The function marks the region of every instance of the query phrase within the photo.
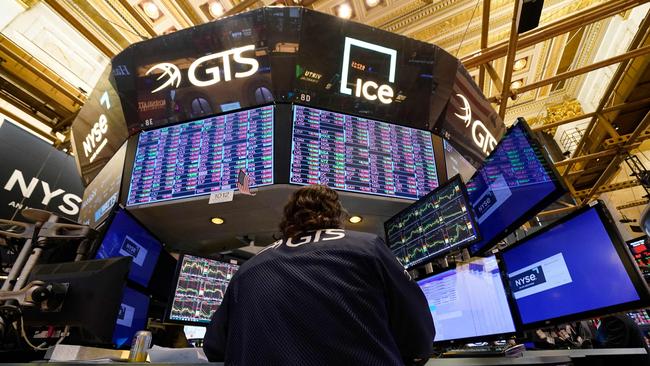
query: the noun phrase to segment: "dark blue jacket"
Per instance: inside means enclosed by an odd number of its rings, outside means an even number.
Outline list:
[[[292,240],[276,242],[245,263],[233,277],[220,307],[215,313],[204,338],[204,351],[211,361],[224,361],[228,365],[396,365],[410,364],[415,359],[425,359],[430,357],[435,330],[426,299],[417,285],[408,275],[381,239],[375,235],[338,229],[326,229]]]

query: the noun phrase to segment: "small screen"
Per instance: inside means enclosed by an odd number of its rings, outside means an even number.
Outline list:
[[[446,168],[448,177],[452,177],[458,174],[460,174],[463,180],[464,181],[468,181],[473,175],[476,171],[476,168],[465,159],[447,140],[443,140]]]
[[[78,220],[81,224],[88,225],[94,228],[107,219],[113,207],[117,204],[120,190],[120,186],[122,179],[127,145],[125,142],[121,147],[96,176],[84,191],[83,199]]]
[[[476,223],[467,200],[465,188],[459,176],[433,191],[387,221],[385,225],[388,245],[401,263],[407,268],[423,263],[441,253],[466,246],[477,240],[479,236]]]
[[[273,105],[259,108],[218,116],[140,133],[132,174],[127,205],[147,204],[161,201],[205,195],[215,191],[236,189],[239,171],[243,168],[250,178],[250,187],[273,184]]]
[[[223,262],[189,255],[184,255],[181,261],[173,297],[169,314],[169,320],[190,323],[206,324],[210,322],[212,315],[220,306],[229,283],[235,273],[239,269],[238,265]]]
[[[639,325],[650,325],[650,316],[645,308],[640,310],[632,312],[628,312],[627,315],[631,318]]]
[[[124,210],[118,210],[110,225],[107,230],[102,242],[95,257],[97,259],[125,256],[130,256],[133,258],[128,278],[133,281],[143,286],[148,286],[150,280],[162,249],[162,244]]]
[[[417,282],[425,295],[433,317],[436,333],[434,341],[438,342],[511,333],[516,331],[495,256],[483,258],[478,258],[468,263],[462,264],[455,269],[440,273],[421,280]]]
[[[403,198],[416,199],[427,194],[439,185],[436,167],[431,133],[419,130],[334,112],[299,106],[294,106],[290,183],[306,185],[311,184],[321,184],[335,189]]]
[[[508,130],[493,152],[486,159],[483,165],[467,184],[467,191],[478,222],[482,240],[470,246],[470,252],[473,254],[487,249],[536,214],[544,207],[538,207],[545,202],[559,198],[564,192],[550,163],[546,159],[538,143],[529,135],[524,122],[521,121]]]
[[[149,304],[149,297],[139,292],[125,286],[122,300],[116,321],[116,327],[114,332],[113,341],[118,348],[126,345],[130,347],[133,336],[137,332],[144,329],[147,325],[147,320]]]
[[[643,237],[629,241],[627,243],[638,265],[646,266],[650,265],[650,251],[648,247],[648,242],[647,237]]]
[[[536,235],[531,236],[522,243],[506,250],[502,254],[512,295],[514,298],[524,325],[640,300],[640,297],[618,253],[605,225],[595,207],[593,207]]]

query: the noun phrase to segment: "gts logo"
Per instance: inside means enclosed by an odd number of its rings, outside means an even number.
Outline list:
[[[316,231],[311,235],[303,236],[299,238],[289,238],[286,242],[286,247],[298,247],[306,244],[319,242],[320,241],[329,241],[341,239],[345,237],[345,229],[322,229]],[[258,254],[263,252],[269,249],[275,249],[282,245],[283,240],[279,240],[261,250]],[[299,240],[295,243],[294,240]]]

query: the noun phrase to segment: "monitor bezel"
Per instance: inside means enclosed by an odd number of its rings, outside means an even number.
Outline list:
[[[400,125],[400,124],[379,119],[371,118],[350,113],[347,113],[326,108],[317,107],[300,103],[291,103],[290,130],[290,138],[288,164],[287,184],[295,186],[307,186],[311,184],[306,183],[304,184],[291,182],[291,166],[293,163],[293,145],[294,137],[295,115],[295,107],[302,107],[328,112],[340,114],[387,124],[389,125],[412,129],[417,131],[426,132],[429,134],[433,151],[434,164],[436,169],[436,179],[438,183],[438,187],[442,184],[441,180],[440,165],[438,162],[438,155],[435,149],[434,135],[430,130]],[[378,193],[365,192],[329,187],[335,190],[344,192],[355,193],[366,195],[382,197],[387,197],[412,201],[416,201],[420,198],[403,197],[394,195],[390,195]]]
[[[610,214],[602,201],[595,201],[563,217],[510,246],[501,252],[497,253],[498,262],[508,297],[512,302],[512,307],[517,329],[523,331],[536,329],[554,325],[583,320],[614,313],[648,307],[650,303],[650,289],[644,279],[628,247],[618,231]],[[619,304],[543,320],[524,324],[519,309],[512,293],[507,274],[507,267],[503,255],[510,250],[524,245],[528,242],[544,234],[555,227],[571,220],[589,211],[594,209],[599,217],[636,291],[639,296],[639,300]]]
[[[152,201],[144,203],[137,203],[129,204],[133,174],[133,171],[142,133],[147,133],[162,129],[217,117],[225,116],[267,107],[272,107],[273,125],[272,151],[273,157],[272,177],[273,182],[254,186],[250,188],[264,187],[278,184],[277,179],[278,174],[276,161],[278,152],[275,139],[277,128],[276,114],[278,109],[278,103],[271,102],[237,110],[208,115],[200,117],[176,122],[154,127],[149,129],[143,129],[130,137],[135,137],[133,144],[132,157],[128,151],[125,160],[131,164],[124,166],[126,180],[121,181],[125,189],[120,193],[124,196],[120,198],[120,202],[127,208],[137,208],[148,207],[153,205],[177,202],[186,199],[205,199],[215,192],[222,192],[227,190],[212,191],[204,193]],[[231,190],[238,190],[236,187]]]
[[[459,174],[457,174],[443,183],[436,188],[394,215],[384,222],[384,232],[386,244],[392,253],[391,245],[389,244],[388,229],[388,222],[408,211],[414,206],[428,199],[444,188],[454,183],[458,183],[461,188],[461,193],[465,200],[470,218],[475,228],[476,238],[458,246],[447,248],[429,257],[423,261],[411,266],[404,266],[405,268],[410,270],[430,263],[436,259],[444,256],[451,252],[464,249],[477,242],[483,239],[476,218],[474,210],[470,203],[466,187]]]
[[[485,243],[482,247],[474,250],[469,246],[470,255],[477,256],[489,254],[490,250],[498,243],[535,216],[535,215],[568,192],[568,190],[562,178],[549,155],[535,136],[523,117],[519,117],[506,131],[499,144],[512,129],[521,127],[526,135],[530,145],[538,149],[550,167],[549,176],[554,179],[550,180],[555,186],[554,190],[510,224],[506,225],[502,231]],[[468,181],[468,183],[475,179],[484,167],[484,163],[480,168],[477,169]],[[497,146],[486,158],[486,160],[496,152]]]
[[[161,239],[145,226],[128,210],[120,204],[115,205],[112,210],[112,211],[108,217],[96,228],[101,231],[101,235],[97,240],[98,243],[92,248],[91,253],[92,259],[97,259],[96,256],[99,250],[104,243],[104,239],[108,231],[111,227],[115,218],[120,211],[124,211],[127,216],[134,221],[146,232],[151,236],[160,244],[161,252],[166,250],[166,245]],[[135,289],[141,292],[147,293],[160,256],[159,254],[154,265],[154,269],[151,276],[147,282],[146,286],[136,282],[127,276],[127,284],[133,289]]]
[[[510,332],[498,333],[481,336],[467,337],[463,338],[451,339],[440,341],[433,341],[434,346],[441,347],[456,345],[461,345],[471,343],[486,342],[512,339],[519,335],[519,329],[514,314],[513,304],[511,303],[508,290],[502,276],[500,275],[501,283],[504,289],[504,293],[507,301],[513,323],[514,331]],[[473,262],[474,260],[495,257],[496,262],[499,263],[499,258],[494,255],[483,257],[474,257],[467,261],[454,263],[447,268],[435,270],[434,271],[414,280],[420,288],[419,281],[456,269],[458,265],[468,264]],[[499,271],[501,268],[499,264]]]
[[[197,255],[187,252],[180,252],[173,278],[173,281],[170,287],[168,299],[165,309],[164,316],[164,323],[199,326],[207,327],[212,322],[204,322],[190,321],[171,319],[171,310],[175,295],[181,268],[185,256],[190,256],[199,258],[212,260],[232,265],[236,265],[240,267],[244,262],[232,259],[226,259],[208,256]],[[236,263],[230,263],[232,262],[238,262]]]

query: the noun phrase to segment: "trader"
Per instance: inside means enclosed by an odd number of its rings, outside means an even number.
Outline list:
[[[326,187],[314,185],[296,191],[284,208],[284,216],[280,225],[283,239],[272,244],[241,266],[231,281],[221,305],[214,315],[204,338],[204,350],[210,361],[224,361],[228,365],[397,365],[424,363],[431,354],[435,331],[427,302],[422,292],[380,238],[375,235],[344,230],[341,221],[343,210],[336,192]]]

